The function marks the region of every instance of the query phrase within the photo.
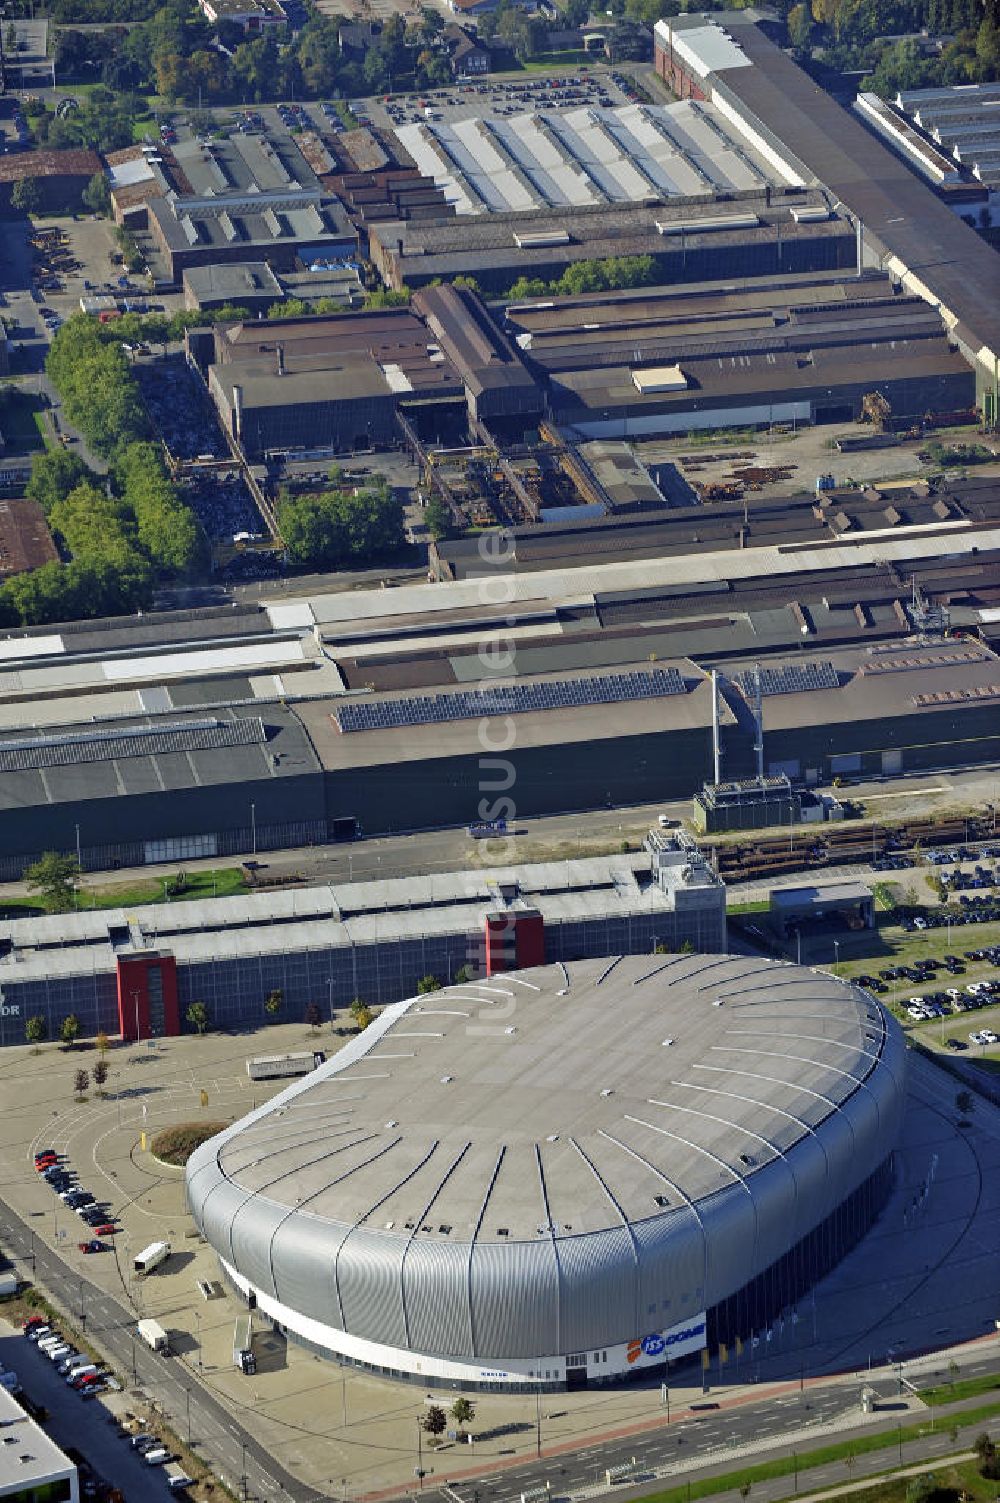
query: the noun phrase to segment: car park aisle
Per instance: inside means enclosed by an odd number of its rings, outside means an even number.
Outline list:
[[[107,1423],[108,1411],[99,1400],[85,1399],[68,1385],[55,1364],[6,1321],[0,1321],[0,1360],[4,1369],[17,1371],[26,1394],[35,1404],[44,1406],[49,1415],[44,1427],[64,1450],[72,1448],[84,1455],[101,1478],[120,1488],[128,1499],[144,1500],[156,1495],[151,1482],[151,1469],[118,1437],[117,1426]],[[159,1490],[166,1496],[165,1484]]]

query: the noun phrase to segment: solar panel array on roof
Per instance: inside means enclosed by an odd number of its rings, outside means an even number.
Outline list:
[[[839,678],[833,663],[829,661],[809,662],[811,663],[779,665],[760,668],[760,691],[763,696],[819,690],[839,688]],[[735,676],[745,697],[752,698],[755,692],[755,673],[745,672]]]
[[[650,671],[612,674],[590,680],[581,679],[525,684],[502,684],[486,689],[346,705],[332,717],[344,733],[445,722],[484,716],[526,713],[653,698],[686,692],[684,679],[677,669],[670,667]]]
[[[192,722],[174,722],[163,725],[45,736],[0,742],[0,772],[10,772],[159,755],[167,753],[192,752],[260,743],[267,739],[260,717],[245,717],[228,720],[209,719]]]

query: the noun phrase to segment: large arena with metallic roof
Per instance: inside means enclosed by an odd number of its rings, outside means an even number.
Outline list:
[[[561,1389],[657,1373],[719,1341],[750,1342],[787,1313],[873,1223],[889,1191],[906,1081],[901,1030],[870,995],[821,971],[744,956],[653,955],[584,960],[509,973],[396,1002],[330,1061],[195,1151],[187,1166],[187,1200],[198,1227],[218,1254],[226,1280],[280,1330],[325,1355],[397,1378],[454,1387]]]

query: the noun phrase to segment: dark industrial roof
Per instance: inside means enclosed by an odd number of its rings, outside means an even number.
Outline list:
[[[897,258],[963,326],[973,345],[1000,352],[1000,274],[995,251],[904,164],[752,24],[741,24],[735,12],[727,15],[727,25],[737,25],[739,45],[754,66],[728,68],[712,76],[731,96],[767,126],[822,183],[864,224],[866,243]]]
[[[90,746],[86,760],[59,758],[60,736],[74,739],[88,733],[87,727],[46,728],[43,734],[28,731],[3,737],[4,755],[10,763],[20,749],[23,767],[6,766],[0,781],[0,811],[29,809],[33,806],[182,791],[193,788],[240,784],[299,775],[316,770],[317,760],[302,727],[286,709],[270,705],[238,711],[131,717],[101,728],[105,739]],[[215,739],[206,728],[210,719],[220,727]]]
[[[0,156],[0,183],[15,183],[26,178],[45,178],[59,176],[91,177],[101,172],[102,166],[100,159],[95,152],[85,149],[51,150],[45,149],[37,149],[24,153],[12,153]]]
[[[837,238],[849,233],[844,221],[835,217],[817,222],[797,222],[790,217],[790,209],[824,205],[821,193],[783,193],[772,188],[769,199],[762,189],[726,195],[726,213],[754,213],[760,221],[759,227],[699,229],[699,221],[720,214],[716,198],[680,199],[645,206],[619,204],[569,208],[558,211],[558,229],[568,231],[570,242],[554,246],[518,246],[513,238],[552,231],[554,210],[483,214],[407,221],[395,220],[370,224],[370,235],[384,250],[396,258],[401,275],[433,275],[448,267],[452,273],[516,265],[528,274],[534,265],[548,265],[556,255],[567,261],[638,253],[662,255],[681,250],[681,236],[661,234],[657,223],[685,223],[685,247],[744,245],[762,239],[776,240],[778,225],[784,242]]]

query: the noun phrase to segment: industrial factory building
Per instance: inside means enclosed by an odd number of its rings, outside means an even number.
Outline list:
[[[462,216],[514,211],[569,210],[596,205],[640,203],[650,198],[687,199],[784,186],[784,179],[761,153],[734,136],[723,113],[707,103],[685,100],[667,105],[634,104],[619,108],[587,106],[516,113],[510,118],[468,117],[447,122],[422,122],[398,127],[395,133],[422,173],[439,184],[447,201]]]
[[[977,401],[989,422],[995,421],[998,410],[997,368],[1000,361],[1000,306],[996,297],[996,255],[993,249],[855,115],[844,109],[787,55],[766,38],[749,13],[728,12],[723,22],[692,14],[657,21],[655,32],[655,69],[679,97],[709,103],[722,112],[738,139],[755,147],[790,186],[822,187],[855,229],[865,264],[878,266],[938,311],[950,336],[976,373]]]
[[[428,1386],[501,1391],[561,1390],[654,1375],[721,1342],[749,1344],[853,1247],[876,1220],[891,1190],[906,1078],[904,1039],[892,1018],[866,992],[811,970],[740,956],[621,956],[520,970],[496,984],[471,983],[397,1002],[333,1059],[195,1151],[186,1168],[188,1205],[230,1284],[284,1335],[367,1371]]]
[[[422,290],[410,307],[297,320],[229,325],[189,337],[189,349],[205,375],[222,423],[253,459],[271,451],[322,448],[338,452],[391,446],[402,441],[397,413],[430,439],[462,441],[471,423],[488,422],[500,431],[511,427],[519,436],[542,416],[544,397],[515,347],[489,317],[479,298],[466,290],[443,286]]]
[[[658,947],[714,952],[726,949],[725,888],[688,842],[655,834],[642,855],[460,871],[412,878],[359,882],[144,907],[139,913],[105,910],[0,922],[0,1045],[23,1044],[25,1019],[44,1015],[50,1037],[58,1037],[62,1017],[74,1013],[86,1035],[104,1031],[132,1039],[180,1033],[190,1001],[203,1001],[216,1028],[258,1027],[267,1021],[263,1001],[273,988],[281,991],[290,1016],[301,1016],[311,1002],[330,1020],[358,997],[381,1006],[409,996],[427,974],[447,983],[459,973],[493,976],[521,965],[564,962],[609,952],[650,954]]]
[[[576,262],[615,257],[646,255],[653,257],[663,284],[851,267],[856,257],[855,233],[843,217],[833,212],[822,194],[795,190],[755,188],[727,193],[724,198],[697,196],[650,202],[587,205],[560,210],[530,209],[513,212],[374,221],[368,227],[370,257],[390,287],[421,287],[439,278],[471,277],[485,293],[503,296],[519,277],[554,279]]]
[[[263,261],[273,269],[288,271],[316,257],[355,257],[358,238],[340,201],[325,189],[290,135],[234,134],[227,140],[190,139],[168,148],[136,147],[114,154],[109,160],[109,178],[114,218],[139,236],[154,276],[161,286],[180,286],[184,270],[214,265]]]
[[[863,120],[881,135],[906,161],[944,194],[947,202],[971,224],[982,229],[997,222],[1000,187],[1000,82],[991,82],[899,91],[892,104],[869,92],[860,93],[854,107]]]
[[[900,292],[885,274],[870,270],[859,277],[832,271],[798,277],[762,276],[736,284],[659,288],[522,302],[491,312],[474,291],[445,285],[418,289],[409,307],[312,319],[230,325],[189,335],[189,346],[207,381],[223,425],[255,460],[269,451],[316,448],[346,452],[402,442],[400,416],[429,441],[453,448],[477,432],[520,441],[544,417],[574,439],[653,437],[726,426],[848,422],[861,416],[865,396],[879,391],[896,421],[918,421],[928,412],[970,412],[976,400],[975,373],[946,337],[938,314],[918,297]]]
[[[1000,663],[988,637],[1000,597],[1000,493],[989,478],[934,490],[824,493],[822,506],[811,500],[679,508],[675,520],[649,523],[663,544],[658,557],[615,550],[618,518],[588,534],[556,527],[554,552],[515,571],[497,533],[479,554],[479,571],[497,576],[247,602],[213,614],[177,612],[114,625],[30,629],[4,639],[0,713],[0,876],[14,881],[44,849],[79,850],[86,870],[252,853],[341,837],[461,825],[483,818],[482,805],[510,818],[691,796],[712,777],[713,669],[720,675],[722,774],[727,781],[756,775],[755,664],[761,667],[765,775],[787,774],[797,785],[991,761],[1000,753]],[[483,645],[502,652],[497,680],[484,683]]]
[[[859,278],[836,273],[800,278],[762,278],[736,286],[668,287],[508,305],[504,325],[547,388],[551,418],[570,436],[636,438],[731,426],[847,422],[860,418],[864,395],[876,390],[886,398],[894,418],[918,420],[927,412],[970,410],[975,402],[975,377],[969,365],[948,341],[938,313],[916,296],[902,294],[886,275],[872,271]]]

